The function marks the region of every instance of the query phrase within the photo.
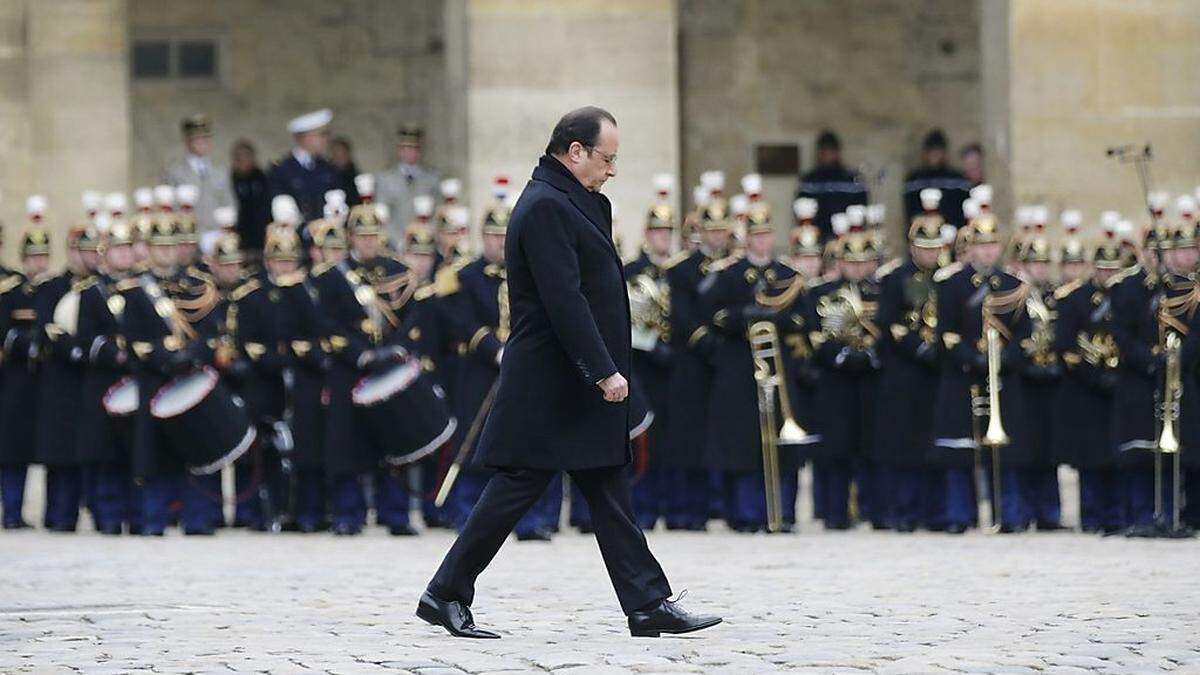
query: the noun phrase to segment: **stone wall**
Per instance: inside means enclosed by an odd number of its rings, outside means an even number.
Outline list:
[[[165,163],[183,155],[178,122],[189,113],[205,111],[214,119],[216,158],[226,161],[231,143],[242,136],[258,143],[260,160],[277,159],[291,147],[285,124],[292,116],[324,106],[335,111],[334,132],[352,139],[358,164],[362,170],[379,170],[394,161],[396,127],[401,121],[414,120],[427,129],[427,161],[450,173],[462,168],[461,152],[454,152],[462,132],[448,124],[448,87],[443,81],[447,62],[442,3],[419,0],[227,0],[129,0],[130,36],[212,36],[221,44],[222,74],[217,82],[133,80],[131,91],[132,124],[135,140],[131,147],[133,185],[155,182]]]
[[[954,148],[980,139],[979,0],[680,0],[682,162],[687,185],[694,185],[703,169],[723,169],[734,186],[741,175],[753,169],[753,145],[763,142],[798,143],[802,146],[802,169],[812,168],[814,136],[823,128],[833,128],[842,136],[847,164],[886,171],[881,191],[892,227],[898,229],[902,216],[900,193],[903,174],[915,163],[921,138],[934,125],[945,129]],[[774,207],[788,215],[796,179],[788,177],[767,180],[766,189]]]

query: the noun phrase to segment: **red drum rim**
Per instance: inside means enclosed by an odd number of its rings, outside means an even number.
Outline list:
[[[137,383],[133,376],[124,376],[108,388],[102,398],[102,404],[107,414],[113,417],[125,417],[132,416],[138,409],[138,396],[135,392],[134,399],[135,407],[128,409],[115,409],[111,404],[111,400],[117,396],[121,389],[132,386],[136,389]]]
[[[394,367],[380,374],[370,375],[360,378],[353,388],[351,394],[353,405],[361,407],[369,407],[390,399],[396,393],[405,390],[421,376],[421,367],[419,362],[411,358],[400,362]],[[404,376],[398,379],[393,387],[386,389],[380,387],[378,391],[367,393],[367,389],[379,379],[389,376],[401,369]]]
[[[257,433],[254,425],[249,425],[246,432],[240,441],[227,453],[217,460],[208,464],[197,467],[189,467],[189,473],[199,476],[217,473],[240,458],[251,446],[256,439]]]
[[[640,423],[632,428],[629,433],[629,439],[632,440],[645,433],[651,426],[655,419],[655,413],[650,409],[645,415]]]
[[[401,455],[389,455],[385,457],[385,462],[390,466],[400,466],[410,464],[417,461],[434,452],[446,442],[453,434],[457,427],[457,419],[451,416],[445,427],[437,437],[421,448]]]
[[[209,395],[216,387],[219,381],[219,377],[215,369],[209,366],[204,366],[186,374],[175,377],[159,388],[150,401],[150,411],[152,416],[157,419],[170,419],[181,415],[193,409]],[[162,408],[167,405],[163,399],[164,395],[169,394],[173,388],[178,386],[184,381],[195,377],[203,374],[205,382],[202,395],[169,415],[163,413]]]

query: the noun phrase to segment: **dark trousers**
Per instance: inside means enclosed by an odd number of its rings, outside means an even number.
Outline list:
[[[491,475],[478,469],[464,469],[458,476],[445,503],[443,512],[450,526],[457,530],[461,531],[480,497]]]
[[[28,465],[20,464],[0,466],[0,503],[4,523],[16,523],[21,521],[25,487]]]
[[[90,492],[89,506],[97,529],[119,528],[126,522],[134,522],[133,517],[137,505],[133,504],[134,491],[129,465],[117,463],[100,463],[91,467],[89,492]]]
[[[83,479],[82,468],[78,466],[52,466],[46,466],[46,501],[44,519],[44,525],[48,528],[56,527],[74,529],[77,524],[83,489]]]
[[[188,475],[184,478],[180,519],[180,524],[187,530],[200,531],[215,527],[224,522],[222,485],[220,472],[204,476]]]
[[[1081,525],[1085,531],[1101,529],[1115,530],[1123,528],[1126,520],[1125,513],[1124,482],[1120,469],[1114,466],[1091,468],[1081,468],[1079,482]]]
[[[850,524],[849,507],[850,489],[853,473],[849,460],[840,458],[827,458],[814,461],[814,511],[820,513],[826,528],[841,529],[848,528]]]
[[[1031,504],[1035,521],[1040,526],[1059,525],[1061,520],[1061,508],[1060,489],[1057,466],[1032,466],[1028,471],[1029,477]]]
[[[590,506],[596,539],[622,609],[627,614],[670,596],[671,590],[664,574],[635,520],[623,467],[607,467],[569,472]],[[557,472],[531,469],[502,469],[491,478],[474,510],[429,585],[428,592],[441,599],[472,604],[476,578],[489,564],[522,515],[541,497]]]
[[[894,527],[907,528],[915,527],[917,523],[925,520],[922,501],[922,490],[927,486],[926,469],[904,466],[881,467],[880,471],[888,471],[886,503],[886,521]]]
[[[943,497],[941,504],[942,511],[938,520],[941,527],[952,525],[970,526],[977,520],[978,510],[975,491],[974,472],[971,467],[948,467],[942,472],[941,485]]]
[[[330,485],[330,515],[332,524],[360,528],[365,525],[367,509],[367,504],[362,483],[357,475],[339,475],[331,478]]]
[[[543,531],[558,532],[563,502],[563,490],[561,474],[555,474],[543,493],[534,504],[518,521],[513,530],[519,535]],[[584,525],[591,527],[591,517],[584,504],[583,511]],[[576,511],[574,493],[571,503],[571,523],[575,524]]]
[[[378,524],[388,527],[401,527],[410,525],[410,492],[408,484],[409,475],[407,469],[382,468],[375,471],[375,497],[376,519]]]
[[[325,477],[321,469],[313,468],[296,468],[294,499],[294,519],[299,525],[316,528],[326,519],[325,488]]]
[[[664,489],[667,493],[665,511],[666,521],[669,528],[703,527],[708,522],[709,508],[709,472],[702,469],[669,468],[664,471],[663,476]]]

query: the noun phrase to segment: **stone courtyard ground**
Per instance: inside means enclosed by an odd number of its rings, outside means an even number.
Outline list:
[[[213,538],[107,538],[96,534],[0,533],[0,672],[172,673],[177,672],[483,673],[760,672],[1146,672],[1160,670],[1200,673],[1200,542],[1130,540],[1063,533],[1008,536],[821,532],[811,524],[792,535],[651,533],[650,540],[678,592],[688,588],[687,607],[724,614],[725,624],[690,637],[630,639],[592,538],[567,531],[550,544],[509,542],[480,581],[474,613],[481,624],[501,631],[503,640],[458,641],[414,618],[415,601],[452,537],[442,531],[411,539],[391,538],[377,528],[358,538],[223,532]]]

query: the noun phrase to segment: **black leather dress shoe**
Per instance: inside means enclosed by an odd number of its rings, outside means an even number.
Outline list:
[[[966,531],[967,527],[964,523],[949,523],[944,527],[944,531],[949,534],[960,535]]]
[[[5,521],[2,527],[6,530],[29,529],[33,526],[23,520],[15,520],[11,521]]]
[[[215,530],[211,527],[198,527],[194,528],[184,528],[183,533],[187,536],[211,536],[215,535]]]
[[[1066,529],[1064,526],[1059,523],[1048,521],[1038,521],[1037,526],[1037,531],[1042,532],[1060,531]]]
[[[395,525],[388,528],[391,535],[394,536],[416,536],[420,533],[410,524],[403,524],[399,525]]]
[[[690,613],[678,606],[678,601],[664,599],[650,609],[635,611],[628,616],[628,623],[631,635],[635,637],[658,637],[662,634],[681,634],[696,631],[713,626],[722,622],[722,618],[715,616],[701,616]]]
[[[361,534],[361,527],[345,523],[338,523],[331,528],[334,535],[339,536],[352,536]]]
[[[102,534],[107,535],[121,535],[123,531],[122,525],[120,522],[115,524],[108,524],[99,527],[97,531]]]
[[[444,627],[452,636],[481,639],[495,639],[501,637],[496,633],[479,628],[475,624],[469,607],[458,601],[446,601],[436,598],[426,591],[420,599],[416,613],[419,618],[433,625]]]

